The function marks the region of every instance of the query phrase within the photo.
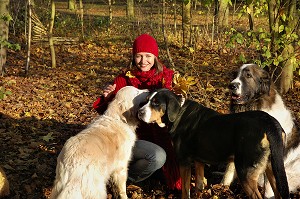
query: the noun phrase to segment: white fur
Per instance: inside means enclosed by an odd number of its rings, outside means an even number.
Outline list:
[[[106,185],[110,177],[119,189],[120,199],[127,199],[126,191],[127,169],[131,154],[132,148],[136,139],[135,130],[138,124],[138,120],[136,117],[138,106],[141,101],[146,99],[147,90],[139,90],[133,87],[125,87],[119,91],[114,99],[109,105],[107,111],[85,129],[75,136],[68,139],[65,144],[57,159],[56,177],[50,199],[107,199]]]
[[[233,79],[231,83],[238,83],[239,85],[236,91],[236,94],[240,95],[241,93],[242,95],[242,91],[241,89],[243,88],[242,81],[240,79],[242,73],[241,73],[243,69],[247,67],[248,65],[252,65],[250,64],[243,64],[240,69],[238,74],[237,76],[234,80]]]
[[[141,119],[147,123],[151,123],[153,121],[149,121],[151,120],[151,113],[152,113],[149,105],[149,101],[147,104],[143,106],[141,110],[145,111],[145,113],[142,118],[139,119]]]
[[[141,108],[140,108],[139,112],[143,112],[143,114],[139,114],[139,118],[145,122],[148,123],[152,123],[156,121],[151,121],[152,113],[150,103],[151,103],[151,99],[155,96],[157,92],[154,92],[149,98],[147,103]]]
[[[151,100],[157,93],[158,92],[154,92],[149,98],[149,101],[141,108],[140,108],[138,116],[139,118],[140,119],[147,123],[155,123],[155,122],[159,125],[158,126],[162,128],[166,126],[166,124],[161,121],[155,121],[153,120],[152,115],[153,117],[152,112],[151,104]]]
[[[288,181],[289,187],[290,192],[297,192],[297,189],[300,188],[300,156],[299,158],[300,150],[300,145],[298,145],[295,149],[290,151],[284,161],[285,168]],[[267,182],[265,186],[265,198],[270,199],[275,199],[274,194],[271,187],[269,182]]]
[[[272,116],[277,119],[286,133],[286,138],[287,136],[286,142],[290,141],[289,140],[289,135],[290,135],[295,124],[294,123],[294,119],[291,113],[284,104],[284,103],[280,95],[277,92],[275,102],[271,107],[272,108],[263,108],[262,111],[264,111],[268,113]],[[286,173],[289,185],[289,189],[292,193],[293,192],[297,191],[297,188],[300,188],[300,145],[298,145],[298,147],[289,151],[289,152],[285,158],[284,161]],[[271,187],[269,183],[269,182],[266,183],[265,198],[271,199],[275,198]]]
[[[293,119],[294,121],[294,119],[290,111],[291,110],[288,110],[283,101],[280,95],[279,95],[276,90],[276,94],[275,103],[270,107],[272,108],[261,108],[263,109],[261,110],[266,112],[278,120],[285,132],[287,136],[291,133],[294,126],[295,125]]]

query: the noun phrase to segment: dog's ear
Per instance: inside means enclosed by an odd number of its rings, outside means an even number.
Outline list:
[[[269,93],[270,90],[271,80],[269,73],[265,70],[262,70],[262,74],[260,76],[260,85],[261,93]]]
[[[174,122],[178,115],[181,107],[181,100],[178,98],[182,98],[180,96],[176,97],[174,94],[174,96],[172,95],[169,100],[167,106],[167,115],[170,122]]]

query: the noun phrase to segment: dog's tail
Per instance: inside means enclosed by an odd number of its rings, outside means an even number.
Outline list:
[[[267,134],[268,139],[270,143],[271,156],[271,160],[272,170],[276,181],[276,185],[279,193],[281,195],[282,199],[288,199],[289,197],[289,189],[285,170],[283,156],[284,158],[284,148],[283,135],[284,131],[280,124],[275,118],[271,117],[273,121],[271,123],[276,124],[271,127],[271,129]]]

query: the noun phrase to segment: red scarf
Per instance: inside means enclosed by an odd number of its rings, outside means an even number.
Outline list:
[[[162,72],[158,73],[157,72],[156,68],[153,68],[148,71],[144,71],[136,70],[128,71],[126,72],[126,76],[129,77],[129,81],[131,85],[137,88],[144,89],[152,89],[165,87],[165,82],[169,77],[169,75],[171,79],[174,71],[169,70],[165,67],[164,67]]]

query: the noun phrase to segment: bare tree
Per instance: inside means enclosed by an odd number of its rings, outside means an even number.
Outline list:
[[[174,15],[173,13],[174,21],[174,35],[177,36],[177,8],[176,4],[177,6],[176,0],[173,0],[173,9]]]
[[[49,25],[49,43],[51,55],[52,67],[53,68],[57,67],[56,66],[56,59],[54,46],[53,37],[53,28],[54,24],[55,10],[55,5],[54,0],[51,0],[51,17]]]
[[[127,0],[127,16],[130,20],[131,19],[134,17],[134,0]]]
[[[84,13],[83,8],[83,4],[82,0],[79,0],[79,3],[80,17],[81,26],[82,38],[86,37],[84,35],[84,23],[83,19]]]
[[[175,67],[174,62],[172,60],[171,54],[170,54],[168,42],[165,28],[165,23],[166,25],[165,19],[166,7],[165,3],[166,4],[165,0],[162,0],[162,29],[164,40],[165,45],[167,54],[169,61],[170,65],[173,67]]]
[[[252,30],[254,29],[254,25],[253,18],[254,20],[253,11],[254,7],[253,6],[253,0],[248,0],[246,1],[247,5],[247,10],[249,25],[249,29]]]
[[[76,8],[76,0],[68,0],[68,9],[73,10],[77,9]]]
[[[30,0],[27,1],[28,17],[28,23],[27,27],[28,25],[27,38],[27,56],[25,70],[25,74],[27,75],[29,70],[30,62],[31,47],[32,33],[32,1]]]
[[[8,41],[9,25],[9,12],[8,10],[9,0],[0,0],[0,14],[1,12],[0,19],[0,72],[3,76],[4,70],[4,66],[6,62],[6,58],[7,54],[6,49],[6,45]]]
[[[229,0],[219,0],[219,4],[218,15],[217,14],[218,18],[218,27],[220,28],[227,27],[228,25],[229,9]]]
[[[190,44],[188,42],[190,41],[191,33],[191,0],[183,0],[182,7],[182,18],[183,36],[183,46],[184,44],[186,46]]]

